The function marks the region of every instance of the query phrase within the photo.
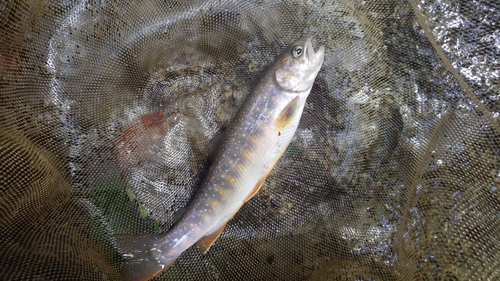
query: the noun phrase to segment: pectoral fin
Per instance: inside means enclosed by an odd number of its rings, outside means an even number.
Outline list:
[[[275,130],[280,131],[284,129],[289,126],[291,122],[298,113],[299,109],[298,96],[297,96],[290,102],[280,114],[277,120]]]
[[[197,245],[202,248],[204,252],[208,251],[211,246],[217,239],[220,236],[227,224],[227,222],[226,222],[217,230],[211,234],[204,237],[197,242]]]

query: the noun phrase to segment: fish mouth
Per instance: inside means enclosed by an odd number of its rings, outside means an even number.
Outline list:
[[[317,66],[321,66],[323,62],[324,58],[325,47],[324,46],[320,46],[317,52],[315,52],[312,43],[311,38],[307,38],[307,46],[309,46],[308,51],[307,49],[309,60],[310,58],[311,62]]]
[[[322,65],[324,58],[325,47],[324,46],[320,46],[320,47],[316,53],[315,54],[316,61],[319,65],[320,66]]]

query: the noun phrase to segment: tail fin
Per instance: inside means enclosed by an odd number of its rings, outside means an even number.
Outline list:
[[[123,276],[125,280],[148,280],[158,275],[170,267],[176,260],[166,260],[157,249],[158,243],[162,236],[160,235],[117,235],[115,237],[124,259]]]

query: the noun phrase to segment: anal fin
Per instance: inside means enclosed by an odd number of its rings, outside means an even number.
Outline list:
[[[153,278],[159,275],[171,267],[172,264],[168,265],[159,264],[153,261],[145,261],[147,262],[139,261],[125,261],[124,263],[123,276],[124,280],[131,281],[145,281]]]
[[[211,234],[208,235],[204,237],[197,242],[197,245],[202,248],[204,252],[208,251],[211,246],[218,238],[221,234],[225,228],[227,224],[227,222],[226,221],[221,227]]]

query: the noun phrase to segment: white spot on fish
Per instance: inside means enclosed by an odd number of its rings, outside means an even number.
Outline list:
[[[226,171],[227,173],[233,169],[238,163],[239,161],[239,157],[234,163],[233,165],[233,161],[230,161],[230,164],[232,164]],[[236,158],[236,155],[235,156]]]

